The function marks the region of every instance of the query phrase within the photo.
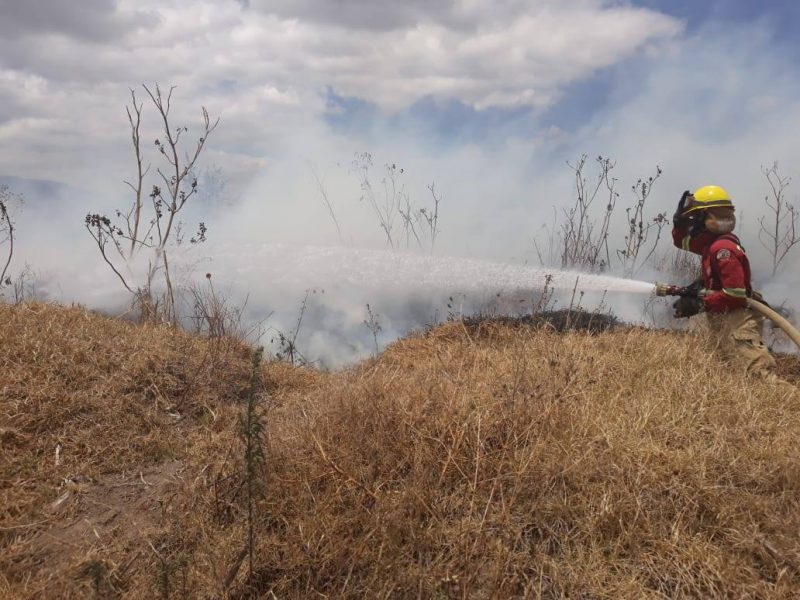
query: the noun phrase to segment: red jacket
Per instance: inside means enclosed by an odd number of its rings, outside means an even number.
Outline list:
[[[750,265],[748,259],[736,236],[732,234],[714,234],[705,230],[692,236],[689,225],[675,227],[672,231],[674,246],[702,256],[702,272],[704,287],[712,292],[704,298],[705,310],[714,313],[722,313],[746,306],[746,298],[752,294]]]

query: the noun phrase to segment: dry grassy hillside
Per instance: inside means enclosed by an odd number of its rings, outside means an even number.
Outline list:
[[[683,334],[623,328],[594,335],[507,323],[452,323],[393,344],[377,359],[331,375],[271,362],[262,366],[261,415],[268,428],[260,495],[253,512],[255,555],[250,578],[244,447],[239,425],[251,384],[250,350],[232,341],[200,339],[164,326],[134,326],[73,308],[0,304],[0,598],[539,598],[797,598],[800,588],[800,393],[788,397],[770,384],[748,380],[705,356],[702,341]],[[799,362],[784,358],[784,376],[794,378]]]

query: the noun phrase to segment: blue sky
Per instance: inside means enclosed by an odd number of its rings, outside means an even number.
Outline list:
[[[701,29],[710,22],[723,26],[727,23],[750,22],[754,20],[765,19],[775,26],[779,38],[797,48],[795,30],[800,21],[800,5],[792,0],[767,0],[754,2],[747,0],[634,0],[634,5],[657,10],[686,20],[689,32]]]

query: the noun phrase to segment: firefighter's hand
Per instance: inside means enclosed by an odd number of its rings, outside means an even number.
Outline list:
[[[702,306],[700,297],[681,297],[673,303],[674,315],[675,318],[687,318],[696,315],[700,312]]]
[[[703,287],[704,282],[702,278],[698,278],[690,284],[684,288],[685,293],[682,296],[698,297]]]
[[[686,206],[693,194],[688,190],[683,192],[676,211],[673,216],[673,224],[676,228],[687,224],[691,219],[682,214],[686,210]]]

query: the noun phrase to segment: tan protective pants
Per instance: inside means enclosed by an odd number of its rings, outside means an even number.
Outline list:
[[[763,342],[761,334],[763,323],[763,317],[746,309],[740,309],[721,314],[706,313],[706,318],[711,341],[724,360],[729,362],[751,374],[761,376],[772,373],[776,363]]]
[[[764,318],[751,310],[742,308],[726,313],[702,313],[692,320],[691,328],[704,331],[723,360],[730,363],[734,368],[743,370],[749,374],[778,385],[792,393],[798,391],[796,387],[780,378],[773,371],[777,363],[763,342],[761,334]]]

